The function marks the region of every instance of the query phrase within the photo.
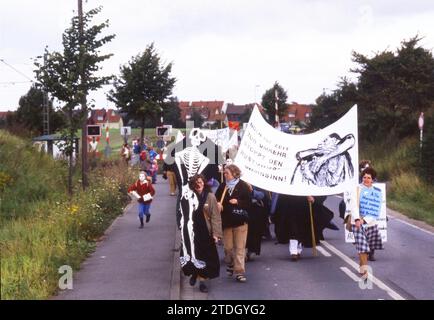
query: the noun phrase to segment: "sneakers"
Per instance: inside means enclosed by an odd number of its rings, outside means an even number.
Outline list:
[[[245,276],[241,274],[240,274],[236,276],[236,281],[238,282],[245,283],[247,280]]]
[[[177,194],[173,193],[170,193],[171,196],[175,196]]]
[[[147,224],[150,220],[150,216],[152,215],[149,214],[147,215],[146,216],[146,222]]]

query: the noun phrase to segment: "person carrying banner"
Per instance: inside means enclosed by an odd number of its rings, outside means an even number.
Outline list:
[[[320,240],[324,240],[323,233],[323,229],[327,227],[333,217],[333,212],[323,205],[326,198],[325,196],[296,196],[279,194],[277,200],[274,195],[275,209],[272,205],[273,216],[272,214],[272,220],[275,224],[275,230],[277,241],[284,244],[289,243],[289,251],[292,261],[296,261],[300,258],[303,247],[313,247],[311,222],[310,217],[310,204],[311,202],[313,214],[315,244],[319,246]]]
[[[150,222],[150,217],[151,215],[149,211],[155,191],[150,180],[147,176],[145,171],[140,171],[139,176],[139,180],[138,180],[128,188],[128,194],[135,197],[139,204],[139,212],[138,212],[140,223],[140,228],[144,227],[143,219],[146,214],[146,223]]]
[[[235,165],[231,164],[226,166],[224,170],[225,181],[219,187],[216,192],[216,197],[218,200],[222,218],[223,236],[226,268],[228,276],[232,276],[235,272],[237,282],[246,282],[245,269],[245,252],[248,229],[248,212],[251,202],[251,194],[249,185],[240,179],[241,173],[240,169]]]
[[[189,283],[193,286],[196,284],[196,280],[199,279],[199,288],[201,292],[209,292],[204,280],[215,278],[219,276],[220,264],[216,244],[223,236],[222,232],[221,217],[218,207],[217,201],[214,195],[206,184],[206,178],[202,175],[195,175],[189,179],[189,186],[194,193],[198,200],[198,207],[194,211],[192,216],[193,224],[194,242],[192,246],[187,247],[187,250],[194,250],[195,252],[190,252],[190,255],[201,261],[202,265],[196,265],[192,263],[188,263],[182,268],[185,275],[191,275]]]
[[[370,212],[373,207],[366,208],[362,199],[365,194],[374,193],[381,199],[381,190],[373,186],[373,182],[376,177],[376,172],[372,167],[368,167],[362,171],[362,183],[359,187],[359,217],[355,217],[355,224],[348,227],[354,234],[356,248],[359,254],[360,270],[360,274],[365,277],[367,273],[367,261],[375,261],[374,251],[384,249],[380,232],[377,225],[377,221],[374,214]],[[351,217],[347,217],[348,221],[350,221]]]

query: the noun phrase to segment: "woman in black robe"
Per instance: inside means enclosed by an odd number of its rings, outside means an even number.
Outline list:
[[[207,293],[208,289],[205,284],[204,280],[219,277],[220,266],[218,254],[216,246],[217,241],[222,238],[221,218],[216,199],[214,195],[210,192],[209,188],[206,184],[206,178],[202,175],[195,175],[190,179],[189,184],[198,200],[198,207],[193,212],[192,221],[193,219],[193,228],[194,238],[193,243],[194,247],[187,242],[186,244],[187,254],[193,258],[182,267],[184,275],[191,276],[190,283],[194,287],[197,277],[200,281],[199,290]],[[186,255],[181,245],[181,257]],[[185,241],[184,233],[182,233],[182,241]],[[182,230],[187,230],[187,226],[183,226]],[[187,219],[183,219],[184,223],[187,223]]]
[[[295,240],[304,247],[312,247],[312,237],[309,200],[313,198],[312,209],[314,224],[315,245],[320,245],[320,240],[324,240],[323,233],[323,229],[329,225],[333,217],[333,213],[323,204],[327,196],[319,196],[311,197],[286,195],[280,194],[277,201],[276,210],[273,219],[275,226],[275,230],[277,241],[284,244],[289,242]],[[290,249],[291,258],[295,261],[299,258],[301,251],[301,246],[299,245],[298,253]]]
[[[248,211],[249,216],[248,221],[248,230],[246,246],[247,250],[246,257],[248,262],[250,260],[252,254],[260,255],[261,251],[261,245],[262,237],[267,227],[268,215],[269,210],[270,206],[270,202],[269,193],[264,190],[254,186],[252,186],[252,203]]]

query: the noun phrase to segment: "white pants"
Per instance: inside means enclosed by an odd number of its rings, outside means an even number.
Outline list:
[[[303,247],[302,248],[302,243],[297,240],[293,239],[290,239],[289,244],[289,252],[292,256],[293,255],[301,254]]]

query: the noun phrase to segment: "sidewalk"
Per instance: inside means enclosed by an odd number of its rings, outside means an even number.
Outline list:
[[[180,299],[179,266],[179,250],[179,242],[175,216],[176,197],[170,196],[168,184],[160,175],[157,182],[154,186],[156,194],[150,211],[152,215],[150,220],[143,229],[139,229],[139,223],[137,215],[137,205],[135,201],[128,205],[123,214],[114,221],[97,247],[95,252],[83,262],[80,270],[74,270],[73,281],[73,289],[61,291],[58,296],[52,298],[58,300],[85,300],[90,299],[103,300],[107,299],[126,300],[159,300]]]

